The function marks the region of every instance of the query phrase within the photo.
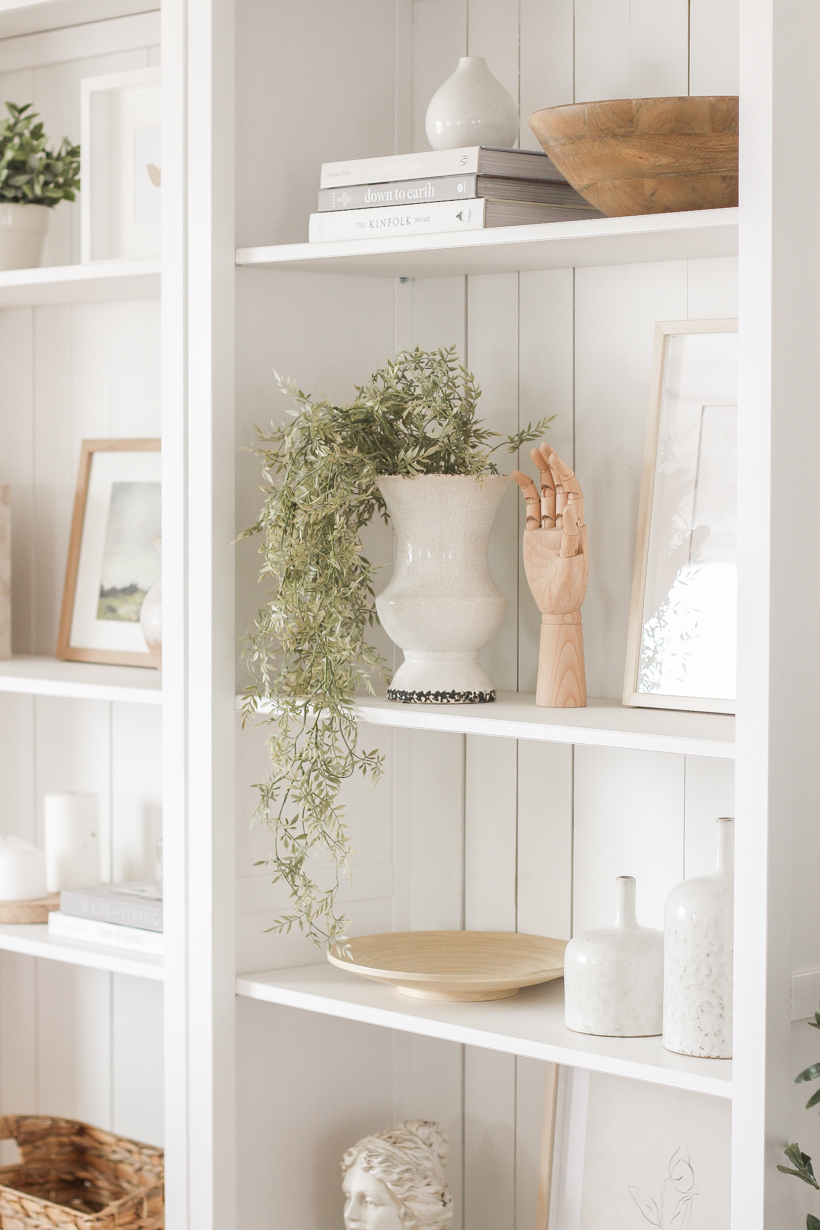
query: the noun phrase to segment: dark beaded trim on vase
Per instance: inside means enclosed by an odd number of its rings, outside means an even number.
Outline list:
[[[493,702],[497,699],[495,689],[486,692],[480,691],[407,691],[388,689],[387,694],[387,700],[405,703],[438,704],[476,704]]]

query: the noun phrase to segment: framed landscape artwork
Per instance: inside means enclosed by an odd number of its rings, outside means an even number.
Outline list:
[[[149,588],[160,579],[160,556],[155,544],[161,534],[161,510],[160,441],[156,439],[88,440],[83,442],[75,501],[56,657],[76,661],[145,666],[152,665],[139,622],[141,605]]]
[[[649,417],[640,503],[623,701],[625,705],[733,714],[736,698],[737,618],[737,320],[706,320],[657,323],[656,328]]]

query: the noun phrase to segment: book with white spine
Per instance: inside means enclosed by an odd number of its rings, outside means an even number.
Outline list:
[[[93,943],[160,956],[164,956],[164,935],[159,932],[62,914],[59,910],[49,913],[48,924],[49,934],[64,939]]]
[[[558,182],[567,182],[546,154],[539,151],[474,146],[447,150],[430,151],[342,161],[322,164],[320,189],[403,180],[475,173],[496,175],[521,179],[552,180]]]
[[[598,210],[510,201],[498,201],[486,199],[473,199],[465,201],[446,201],[410,206],[391,206],[369,209],[342,210],[311,214],[309,226],[309,242],[328,242],[402,235],[415,235],[478,230],[492,227],[562,221],[573,221],[604,217]]]
[[[489,198],[590,208],[588,202],[567,183],[542,180],[522,180],[474,173],[460,176],[443,176],[365,185],[353,185],[320,190],[318,196],[318,212],[381,207],[390,205],[423,204],[431,202]]]

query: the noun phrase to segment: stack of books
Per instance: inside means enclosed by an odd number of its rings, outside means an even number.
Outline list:
[[[310,216],[309,241],[318,242],[380,237],[397,234],[426,234],[604,217],[570,186],[545,153],[535,151],[476,147],[463,148],[322,164],[318,212]]]
[[[61,890],[60,895],[60,909],[49,914],[49,933],[61,938],[84,941],[156,955],[164,955],[162,887],[156,883],[132,882],[113,885],[98,885],[81,889]]]

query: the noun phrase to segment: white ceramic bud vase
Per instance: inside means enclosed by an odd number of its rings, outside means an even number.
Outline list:
[[[718,863],[716,874],[686,880],[670,892],[665,906],[665,963],[663,1043],[668,1050],[688,1055],[713,1058],[732,1058],[733,940],[733,818],[718,819]]]
[[[150,663],[160,671],[162,667],[162,583],[161,577],[147,592],[140,610],[140,621],[141,629],[147,645]],[[151,540],[157,550],[161,554],[162,537],[156,536]]]
[[[574,1032],[617,1037],[655,1036],[662,1032],[663,984],[663,932],[639,926],[636,916],[636,882],[634,877],[618,877],[618,909],[614,926],[588,932],[571,940],[566,949],[564,963],[565,1025]]]
[[[510,94],[489,70],[486,60],[481,57],[461,57],[457,68],[432,97],[426,115],[426,134],[432,149],[439,150],[481,145],[507,148],[513,146],[518,136],[518,109]]]
[[[403,649],[405,660],[392,679],[387,698],[410,703],[477,703],[495,701],[495,688],[478,660],[478,653],[500,627],[508,602],[496,587],[489,570],[488,549],[491,526],[501,499],[513,480],[506,476],[423,475],[415,477],[385,476],[378,481],[394,528],[395,560],[393,578],[375,602],[380,622],[391,639]]]

